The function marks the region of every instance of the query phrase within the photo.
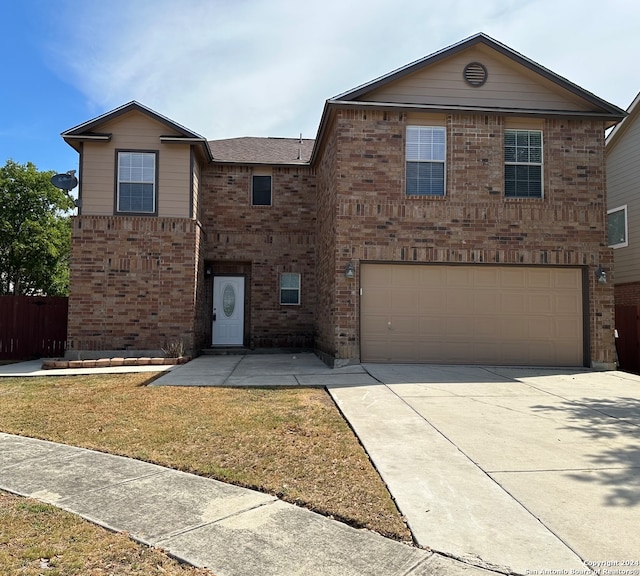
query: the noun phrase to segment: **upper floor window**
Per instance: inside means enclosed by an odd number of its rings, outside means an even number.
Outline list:
[[[117,211],[133,213],[156,213],[156,169],[157,165],[155,152],[139,152],[118,152],[117,181]]]
[[[628,245],[627,205],[625,205],[608,211],[608,246],[614,248],[627,247]]]
[[[269,175],[253,175],[252,180],[252,205],[257,206],[270,206],[272,203],[272,177]]]
[[[445,157],[446,151],[444,127],[419,126],[408,126],[406,137],[406,194],[422,196],[445,196]]]
[[[505,182],[505,196],[521,198],[542,198],[542,131],[536,130],[505,129],[504,136]]]

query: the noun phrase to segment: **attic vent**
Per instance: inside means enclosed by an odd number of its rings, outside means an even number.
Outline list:
[[[486,67],[482,64],[477,62],[472,62],[465,66],[463,74],[465,82],[473,87],[479,87],[485,84],[488,74]]]

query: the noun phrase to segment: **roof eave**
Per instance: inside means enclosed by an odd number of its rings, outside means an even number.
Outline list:
[[[373,108],[412,111],[421,110],[433,112],[442,112],[446,113],[455,112],[488,113],[507,115],[530,116],[565,117],[574,117],[609,120],[613,123],[619,122],[626,116],[626,112],[621,110],[617,113],[594,111],[582,111],[547,109],[538,109],[455,105],[394,103],[359,101],[347,101],[329,100],[326,106],[330,108],[346,107],[353,108]]]
[[[231,160],[226,160],[217,158],[213,158],[212,163],[215,164],[236,165],[249,166],[262,166],[285,167],[307,167],[310,165],[310,161],[290,161],[286,162],[270,161],[253,161]]]

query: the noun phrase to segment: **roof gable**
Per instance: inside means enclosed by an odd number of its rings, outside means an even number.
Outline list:
[[[78,151],[81,141],[108,141],[112,138],[108,130],[126,116],[135,113],[141,114],[166,127],[168,133],[160,137],[161,141],[178,143],[197,144],[208,161],[212,159],[211,151],[205,138],[136,101],[132,101],[113,110],[65,131],[61,135],[66,142]]]
[[[483,34],[478,34],[401,68],[368,83],[330,99],[328,103],[370,103],[413,106],[444,110],[460,109],[467,110],[493,110],[522,113],[572,113],[608,117],[619,119],[624,116],[624,112],[618,108]],[[466,82],[464,75],[465,65],[479,62],[486,70],[486,80],[482,85],[474,86]]]
[[[76,136],[85,135],[97,132],[100,127],[117,118],[132,111],[137,111],[142,113],[165,125],[171,130],[186,138],[192,138],[203,139],[202,136],[196,133],[143,105],[134,100],[115,109],[70,129],[62,133],[63,138],[69,136]]]

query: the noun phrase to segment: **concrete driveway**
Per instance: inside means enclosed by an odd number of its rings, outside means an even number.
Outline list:
[[[390,365],[363,364],[374,382],[356,385],[336,381],[327,388],[361,440],[409,524],[418,544],[479,566],[524,574],[577,574],[606,569],[631,570],[628,574],[640,573],[640,377],[620,372],[503,367]]]

